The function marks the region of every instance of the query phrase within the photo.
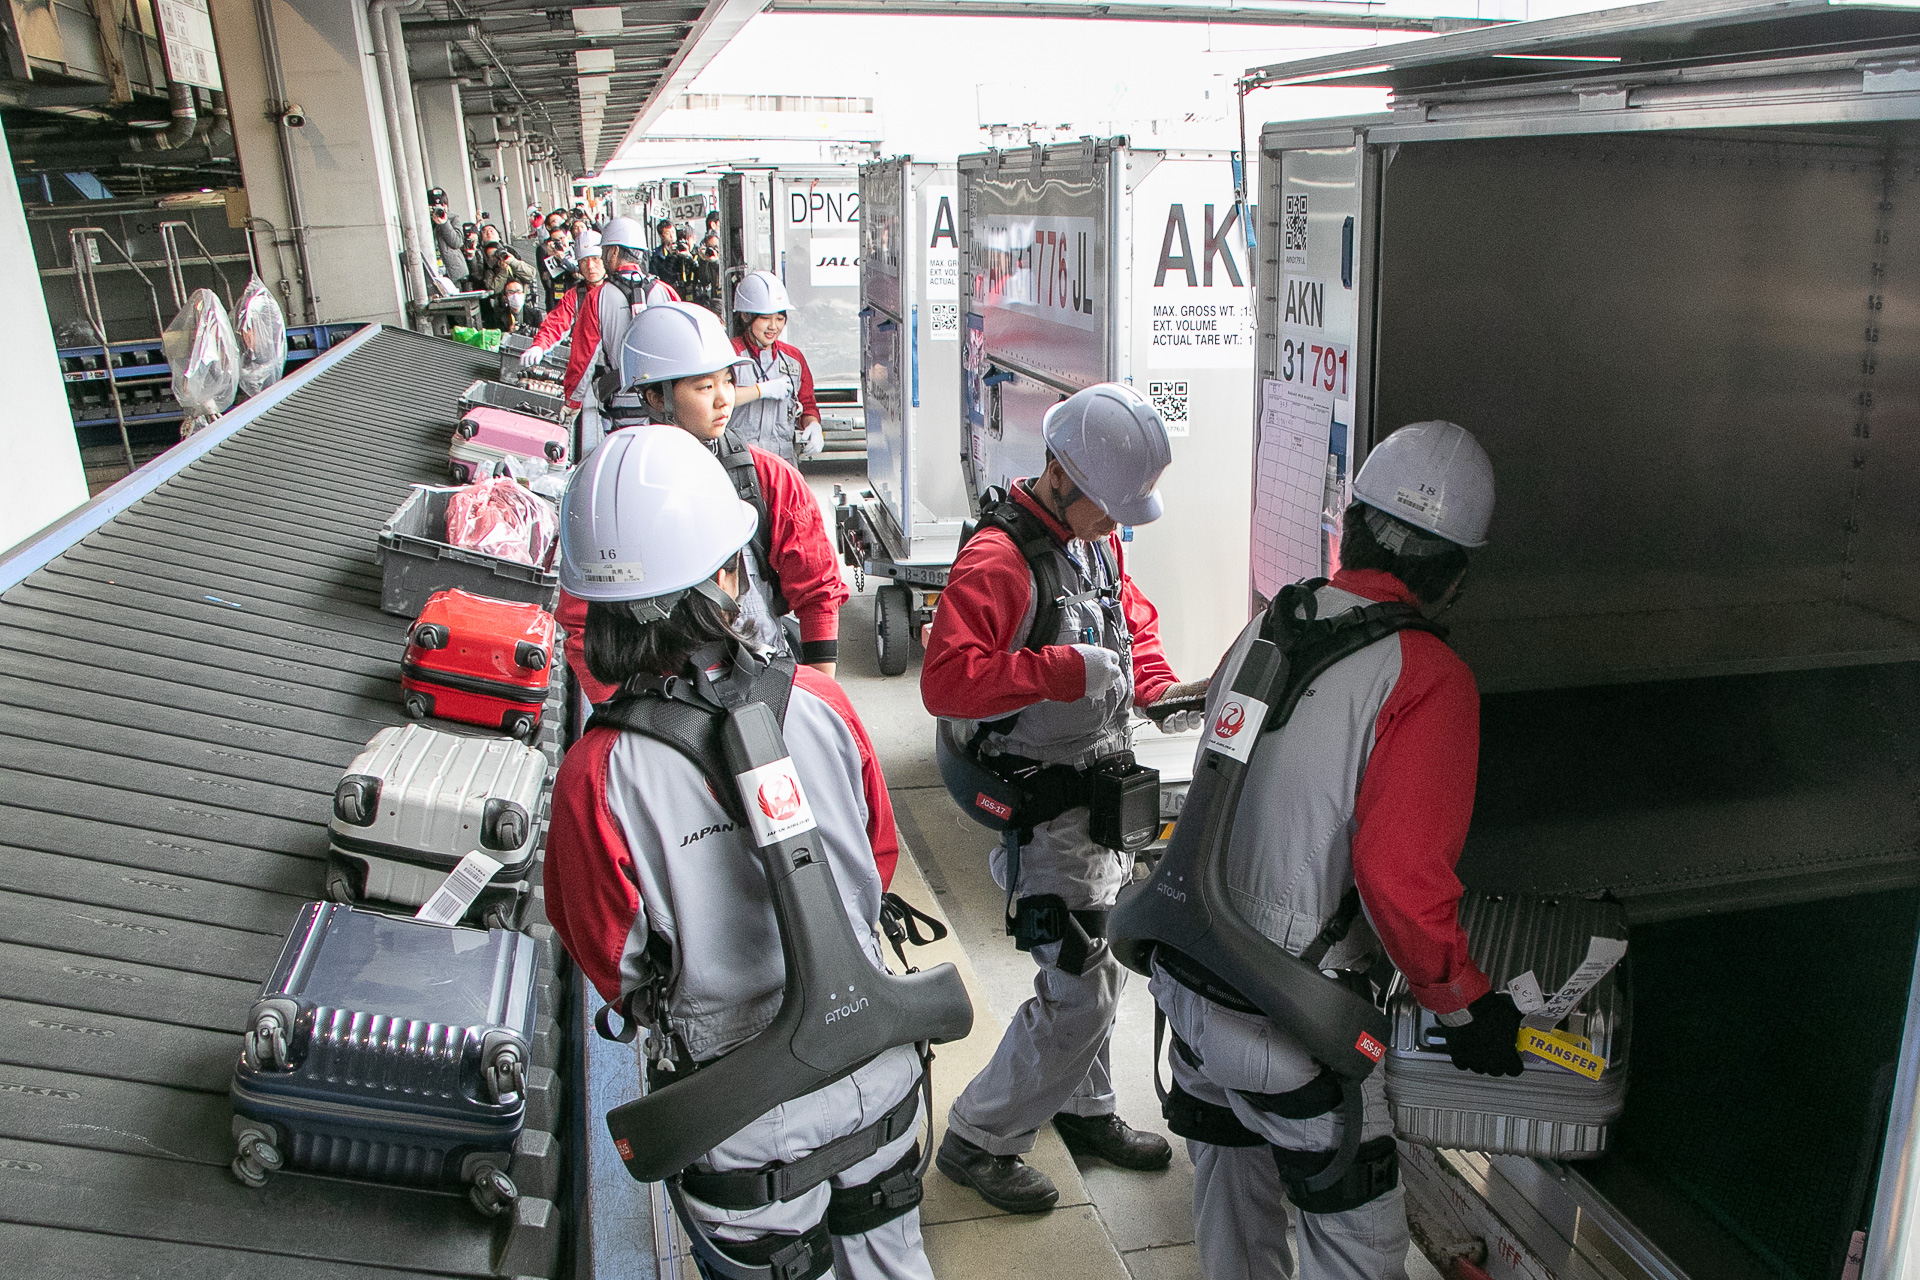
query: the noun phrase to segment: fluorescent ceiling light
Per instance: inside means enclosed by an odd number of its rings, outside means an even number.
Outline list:
[[[615,52],[610,49],[581,49],[574,52],[577,71],[582,74],[595,73],[609,73],[615,71]]]
[[[583,99],[590,97],[605,97],[610,93],[611,76],[583,76],[578,79],[579,93]]]
[[[620,5],[576,7],[571,10],[572,23],[575,30],[584,35],[607,35],[619,33],[623,28],[623,14]]]
[[[1599,63],[1617,63],[1623,60],[1618,56],[1577,55],[1525,54],[1497,54],[1493,56],[1500,59],[1531,61],[1574,62]]]

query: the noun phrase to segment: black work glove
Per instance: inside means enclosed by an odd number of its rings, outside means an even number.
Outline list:
[[[1446,1033],[1447,1050],[1455,1068],[1493,1076],[1520,1076],[1524,1067],[1516,1044],[1523,1016],[1508,993],[1491,991],[1467,1006],[1473,1020],[1460,1026],[1448,1026]]]

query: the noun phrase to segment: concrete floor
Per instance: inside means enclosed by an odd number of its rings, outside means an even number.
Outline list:
[[[879,676],[873,630],[873,579],[842,610],[839,679],[864,720],[886,773],[906,851],[894,887],[920,905],[932,904],[953,926],[950,941],[912,956],[922,966],[950,959],[963,967],[976,1001],[976,1028],[967,1041],[940,1050],[935,1073],[938,1122],[943,1130],[946,1105],[989,1057],[1010,1014],[1032,993],[1033,966],[1003,934],[1004,897],[986,872],[991,834],[962,816],[940,784],[932,752],[933,721],[919,701],[917,661],[900,677]],[[1076,1162],[1048,1129],[1030,1160],[1053,1176],[1062,1191],[1058,1208],[1035,1218],[1015,1218],[994,1211],[972,1193],[930,1170],[923,1216],[930,1259],[942,1280],[1018,1275],[1063,1280],[1198,1280],[1200,1273],[1192,1233],[1193,1169],[1178,1138],[1172,1167],[1157,1174],[1124,1172],[1098,1161]],[[1151,1075],[1153,1010],[1144,980],[1129,982],[1117,1020],[1112,1057],[1120,1114],[1136,1127],[1166,1133]],[[853,495],[865,487],[863,462],[809,463],[807,476],[832,528],[832,491],[836,483]],[[1440,1280],[1417,1249],[1407,1259],[1410,1280]]]

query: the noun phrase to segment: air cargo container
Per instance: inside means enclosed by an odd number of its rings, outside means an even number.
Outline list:
[[[1869,1278],[1920,1276],[1915,1118],[1920,1032],[1913,980],[1920,897],[1920,91],[1920,15],[1910,8],[1674,2],[1489,29],[1256,70],[1251,83],[1390,87],[1388,114],[1268,125],[1260,134],[1258,356],[1255,527],[1248,580],[1258,601],[1339,559],[1329,526],[1366,451],[1402,424],[1440,418],[1467,426],[1492,455],[1498,491],[1491,533],[1447,622],[1483,693],[1476,811],[1458,875],[1479,893],[1616,899],[1626,910],[1635,1001],[1626,1110],[1596,1157],[1572,1162],[1405,1145],[1403,1171],[1416,1238],[1450,1276]]]
[[[859,295],[860,195],[857,165],[742,170],[721,175],[719,186],[724,291],[730,325],[733,290],[743,276],[753,270],[769,270],[783,281],[794,304],[782,339],[803,351],[811,369],[828,452],[857,452],[864,447],[865,423],[861,404]]]
[[[861,333],[867,488],[856,496],[836,490],[836,540],[858,578],[869,575],[892,580],[875,593],[875,629],[881,673],[894,676],[906,670],[946,579],[969,511],[958,447],[960,343],[956,172],[953,167],[897,157],[861,166]]]

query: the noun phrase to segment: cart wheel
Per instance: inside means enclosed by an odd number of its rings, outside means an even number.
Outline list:
[[[410,719],[422,719],[433,715],[434,702],[432,696],[423,692],[409,691],[404,696],[403,705],[405,713]]]
[[[230,1166],[236,1178],[246,1185],[256,1189],[264,1186],[268,1175],[283,1168],[283,1159],[269,1136],[249,1129],[240,1139],[238,1153]]]
[[[912,605],[910,589],[897,584],[892,584],[878,589],[875,595],[875,629],[880,671],[885,676],[897,676],[906,670],[912,654]]]
[[[489,1164],[482,1164],[477,1172],[469,1192],[470,1200],[481,1212],[490,1216],[498,1216],[510,1211],[518,1197],[517,1187],[506,1174]]]

